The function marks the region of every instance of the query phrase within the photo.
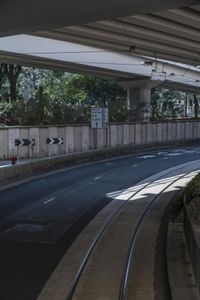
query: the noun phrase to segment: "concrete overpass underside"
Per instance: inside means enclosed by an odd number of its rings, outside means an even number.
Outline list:
[[[149,103],[150,91],[152,87],[159,85],[199,94],[200,84],[200,73],[197,67],[200,65],[200,0],[104,0],[100,1],[88,0],[68,0],[34,1],[18,0],[18,2],[11,5],[8,1],[4,1],[0,14],[0,33],[2,37],[0,41],[0,61],[25,65],[61,69],[71,72],[91,74],[117,80],[121,84],[129,89],[129,95],[133,101],[137,94],[140,99],[147,97]],[[6,37],[7,36],[19,33],[23,35]],[[171,61],[176,63],[170,63],[165,61]]]
[[[200,94],[200,71],[198,68],[178,63],[172,63],[158,59],[154,59],[135,55],[131,53],[124,53],[100,50],[102,49],[68,42],[60,41],[28,35],[18,35],[15,36],[0,38],[0,61],[3,62],[48,68],[60,69],[64,71],[89,74],[115,80],[128,91],[128,104],[129,108],[136,108],[140,106],[140,103],[145,103],[145,113],[138,114],[138,121],[149,121],[150,115],[151,93],[152,88],[158,86],[176,89],[182,91],[190,92],[196,94]],[[14,48],[16,52],[12,52]]]
[[[160,58],[195,65],[200,65],[200,33],[200,5],[186,7],[162,11],[157,11],[145,14],[141,14],[89,23],[83,25],[59,27],[51,30],[40,31],[35,33],[36,35],[75,42],[117,51],[127,52],[131,51],[136,54]]]
[[[0,13],[0,32],[2,36],[18,33],[30,33],[37,36],[47,37],[59,40],[69,41],[116,51],[127,52],[131,51],[136,54],[150,56],[156,58],[166,59],[194,65],[200,65],[200,37],[199,33],[200,27],[200,5],[199,0],[112,0],[93,1],[95,0],[72,0],[64,1],[60,0],[42,1],[37,0],[33,1],[19,0],[11,5],[9,1],[3,1]]]
[[[31,66],[56,69],[70,72],[79,73],[103,77],[103,78],[115,80],[126,88],[138,86],[144,86],[144,82],[154,86],[156,85],[194,93],[200,93],[200,69],[196,67],[190,66],[183,64],[170,62],[158,59],[151,58],[144,56],[135,55],[134,53],[114,52],[111,50],[102,50],[102,49],[74,43],[29,35],[15,35],[17,36],[4,37],[0,38],[0,62],[5,63],[9,63],[27,66]]]

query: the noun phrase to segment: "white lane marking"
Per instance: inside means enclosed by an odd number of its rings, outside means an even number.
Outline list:
[[[158,153],[159,157],[161,155],[166,155],[170,152],[166,152],[162,151],[164,152],[160,152]]]
[[[101,178],[101,176],[97,176],[99,177],[94,178],[94,180],[97,180]]]
[[[138,157],[140,159],[153,158],[157,156],[155,155],[146,155]]]
[[[56,199],[54,198],[52,198],[44,202],[45,205],[53,201],[54,200]]]
[[[198,155],[199,151],[195,150],[186,150],[185,149],[184,154],[186,153],[187,154],[193,154],[197,153]]]
[[[135,168],[139,166],[138,165],[136,164],[131,167]]]
[[[169,153],[168,156],[178,156],[183,155],[183,153],[177,152],[173,153]]]

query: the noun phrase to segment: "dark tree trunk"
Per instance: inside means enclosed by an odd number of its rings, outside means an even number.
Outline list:
[[[184,113],[186,119],[187,117],[187,112],[188,102],[187,104],[188,99],[188,95],[186,92],[185,96],[185,100],[184,103],[185,101],[184,109]]]
[[[11,103],[13,104],[13,108],[10,112],[9,116],[8,117],[11,125],[14,124],[15,124],[16,118],[16,114],[15,107],[17,99],[17,81],[23,67],[19,66],[5,64],[1,64],[1,71],[2,75],[8,79],[10,87],[10,91],[9,95]]]
[[[11,102],[15,103],[17,99],[17,81],[22,69],[22,67],[20,66],[10,65],[6,64],[2,64],[1,67],[2,72],[7,78],[9,82],[10,86],[10,96]]]
[[[1,89],[3,81],[4,81],[5,76],[4,76],[2,64],[0,66],[0,89]]]
[[[196,95],[192,95],[194,96],[194,107],[195,119],[198,119],[198,114],[199,108],[198,99]]]

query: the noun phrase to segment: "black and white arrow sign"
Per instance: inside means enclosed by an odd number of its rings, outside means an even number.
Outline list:
[[[59,144],[57,145],[63,144],[64,140],[63,138],[47,138],[47,142],[46,140],[47,144],[51,145],[54,144]]]
[[[35,146],[35,139],[15,139],[15,146]]]

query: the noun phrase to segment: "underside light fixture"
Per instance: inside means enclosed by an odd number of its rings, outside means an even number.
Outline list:
[[[136,48],[136,46],[135,45],[131,45],[129,49],[130,52],[134,52]]]
[[[166,79],[166,72],[156,71],[158,70],[152,70],[151,76],[151,80],[154,81],[160,81],[164,82]]]

